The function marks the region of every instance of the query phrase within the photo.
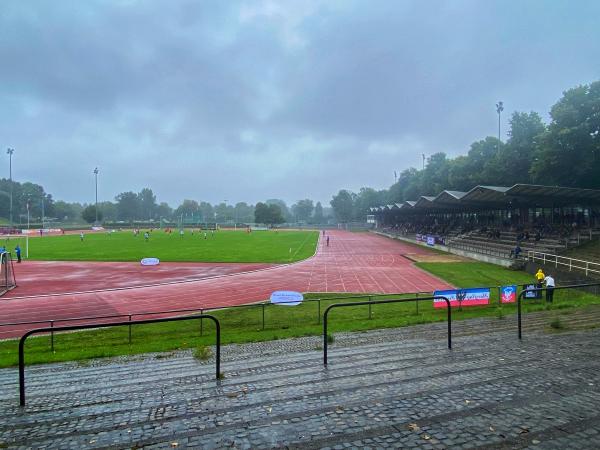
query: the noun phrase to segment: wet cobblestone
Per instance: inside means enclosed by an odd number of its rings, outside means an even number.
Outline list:
[[[167,358],[151,356],[94,361],[88,367],[72,363],[27,368],[27,407],[21,410],[18,406],[17,372],[13,369],[0,369],[0,445],[12,448],[278,448],[490,448],[600,448],[600,329],[549,335],[532,330],[523,342],[517,342],[513,324],[498,324],[495,332],[489,333],[490,319],[480,319],[457,325],[453,351],[445,349],[445,324],[337,335],[330,351],[330,365],[324,369],[318,339],[310,338],[225,347],[223,360],[224,380],[214,381],[213,362],[199,363],[186,352],[177,352]],[[536,317],[528,317],[530,327],[535,325]]]

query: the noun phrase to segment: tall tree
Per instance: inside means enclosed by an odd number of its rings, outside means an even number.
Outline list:
[[[272,205],[273,204],[278,205],[280,209],[282,214],[286,221],[291,222],[293,218],[292,217],[291,213],[287,205],[284,200],[278,199],[269,199],[264,202],[268,205]]]
[[[95,222],[96,218],[96,206],[97,205],[93,204],[88,206],[82,211],[81,216],[87,223],[91,223]],[[98,212],[97,217],[99,222],[100,221],[101,222],[103,218],[102,213],[98,207]]]
[[[354,211],[354,199],[356,195],[352,193],[347,190],[340,190],[332,199],[330,203],[333,209],[335,215],[338,221],[344,223],[351,221]]]
[[[314,213],[313,222],[316,224],[320,224],[324,223],[324,218],[323,209],[322,205],[320,201],[318,201],[315,206]]]
[[[143,188],[138,195],[140,206],[141,211],[140,211],[142,219],[153,219],[155,215],[157,206],[156,201],[156,197],[153,192],[151,188]]]
[[[194,218],[198,218],[200,221],[199,206],[198,201],[188,199],[184,199],[181,205],[178,206],[174,212],[174,218],[179,221],[184,216],[194,221]],[[211,217],[208,221],[213,221],[215,217]]]
[[[301,221],[305,222],[309,220],[312,215],[314,209],[314,205],[312,200],[308,199],[300,200],[291,208],[295,217],[296,221]]]
[[[234,212],[236,223],[249,223],[254,221],[254,207],[251,206],[244,202],[237,202],[234,208]]]
[[[255,215],[255,222],[270,225],[281,223],[285,221],[279,205],[274,203],[269,205],[265,203],[260,202],[256,204],[254,213]]]
[[[552,108],[550,114],[552,120],[548,127],[548,131],[541,136],[540,140],[531,169],[531,173],[535,182],[542,184],[559,185],[599,189],[600,183],[600,80],[588,85],[583,85],[567,90],[562,97]]]
[[[156,215],[160,218],[162,218],[168,220],[172,217],[173,213],[173,210],[166,202],[162,202],[157,206],[156,211]]]
[[[131,191],[127,191],[129,192],[124,192],[116,196],[115,199],[117,203],[117,215],[119,220],[125,220],[123,221],[134,220],[139,218],[140,206],[139,195]]]

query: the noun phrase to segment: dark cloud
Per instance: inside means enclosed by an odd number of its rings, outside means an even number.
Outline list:
[[[151,186],[160,198],[174,204],[186,198],[253,202],[279,196],[291,202],[306,197],[327,201],[339,188],[386,187],[393,181],[393,171],[420,165],[421,153],[444,151],[452,155],[466,152],[470,143],[496,131],[495,101],[504,100],[507,110],[535,110],[545,115],[564,89],[599,78],[600,31],[596,24],[600,6],[597,2],[536,1],[374,2],[323,1],[291,2],[101,1],[65,2],[8,0],[0,7],[0,132],[5,146],[15,147],[14,178],[41,183],[58,198],[80,201],[91,200],[93,167],[101,167],[101,196],[110,198],[122,191]]]

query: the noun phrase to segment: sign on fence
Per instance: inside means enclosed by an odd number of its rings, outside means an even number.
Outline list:
[[[531,291],[527,292],[524,294],[524,298],[529,299],[538,299],[542,298],[542,291],[540,290],[538,291]],[[526,284],[524,285],[523,286],[523,290],[533,289],[537,289],[538,288],[538,284]]]
[[[271,294],[270,298],[271,304],[279,304],[285,306],[295,306],[300,304],[303,300],[303,296],[301,293],[293,291],[276,291]]]
[[[434,291],[434,297],[442,296],[448,299],[452,307],[461,306],[466,306],[485,305],[489,304],[490,292],[490,288],[471,288],[467,289]],[[434,301],[434,308],[446,308],[447,304],[445,300],[436,298]]]
[[[502,286],[500,289],[501,299],[501,303],[512,303],[516,302],[517,298],[517,286],[515,285],[511,285],[507,286]]]

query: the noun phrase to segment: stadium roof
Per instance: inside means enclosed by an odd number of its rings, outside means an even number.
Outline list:
[[[517,197],[525,197],[534,201],[544,201],[550,199],[555,203],[563,204],[575,202],[585,204],[594,203],[600,203],[600,190],[553,186],[549,186],[525,184],[516,184],[507,190],[505,194]]]
[[[481,204],[483,203],[501,205],[509,204],[511,199],[504,194],[510,189],[508,187],[490,186],[483,186],[479,185],[467,192],[461,199],[461,203],[476,203]]]
[[[432,206],[433,201],[436,197],[428,196],[421,196],[412,206],[415,208],[431,208]]]
[[[444,202],[455,203],[461,199],[466,193],[467,192],[459,191],[445,190],[436,196],[434,201],[439,202]]]
[[[511,187],[478,185],[467,192],[446,190],[434,197],[430,196],[422,196],[416,201],[407,201],[374,209],[378,211],[391,210],[406,212],[415,211],[419,212],[441,210],[476,210],[501,208],[536,207],[579,206],[600,205],[600,190],[552,186],[547,186],[527,184],[517,184]]]

